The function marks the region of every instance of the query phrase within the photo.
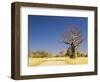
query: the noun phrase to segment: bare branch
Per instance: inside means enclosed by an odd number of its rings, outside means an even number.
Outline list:
[[[82,40],[78,42],[76,46],[78,46],[86,39],[82,39]]]
[[[70,43],[66,42],[61,42],[59,43],[64,43],[70,45]]]
[[[70,25],[72,26],[67,27],[64,33],[63,34],[61,43],[65,43],[66,44],[71,45],[72,42],[74,46],[77,46],[81,44],[84,40],[82,34],[82,33],[79,28],[80,27],[74,26]]]

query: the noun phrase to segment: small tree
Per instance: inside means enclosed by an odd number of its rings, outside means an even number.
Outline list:
[[[77,57],[81,57],[81,52],[79,50],[77,53]]]

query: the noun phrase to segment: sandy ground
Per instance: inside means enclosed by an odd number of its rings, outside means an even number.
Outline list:
[[[52,57],[54,58],[29,58],[28,63],[29,66],[38,66],[51,65],[68,65],[72,64],[70,65],[74,64],[72,65],[77,64],[87,64],[88,62],[88,58],[86,57],[81,57],[73,59],[71,59],[68,57],[54,57],[56,58]]]
[[[64,65],[66,63],[63,61],[47,61],[40,64],[41,65]]]

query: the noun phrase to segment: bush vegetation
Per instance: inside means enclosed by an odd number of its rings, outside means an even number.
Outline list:
[[[52,54],[44,51],[37,51],[33,52],[31,51],[30,53],[30,50],[28,54],[30,54],[27,56],[34,58],[41,58],[48,57],[46,58],[51,57],[70,57],[70,53],[71,54],[68,50],[66,53],[63,51],[59,52],[59,54],[55,55]],[[77,57],[87,57],[89,55],[79,52],[78,50],[77,55]]]

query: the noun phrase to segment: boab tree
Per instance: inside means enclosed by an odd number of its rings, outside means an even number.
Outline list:
[[[70,58],[75,58],[76,56],[76,51],[78,50],[76,50],[81,43],[82,45],[82,43],[85,39],[82,34],[81,30],[76,26],[71,26],[67,27],[67,28],[63,34],[62,38],[61,43],[63,43],[67,45],[69,45],[71,51]]]

